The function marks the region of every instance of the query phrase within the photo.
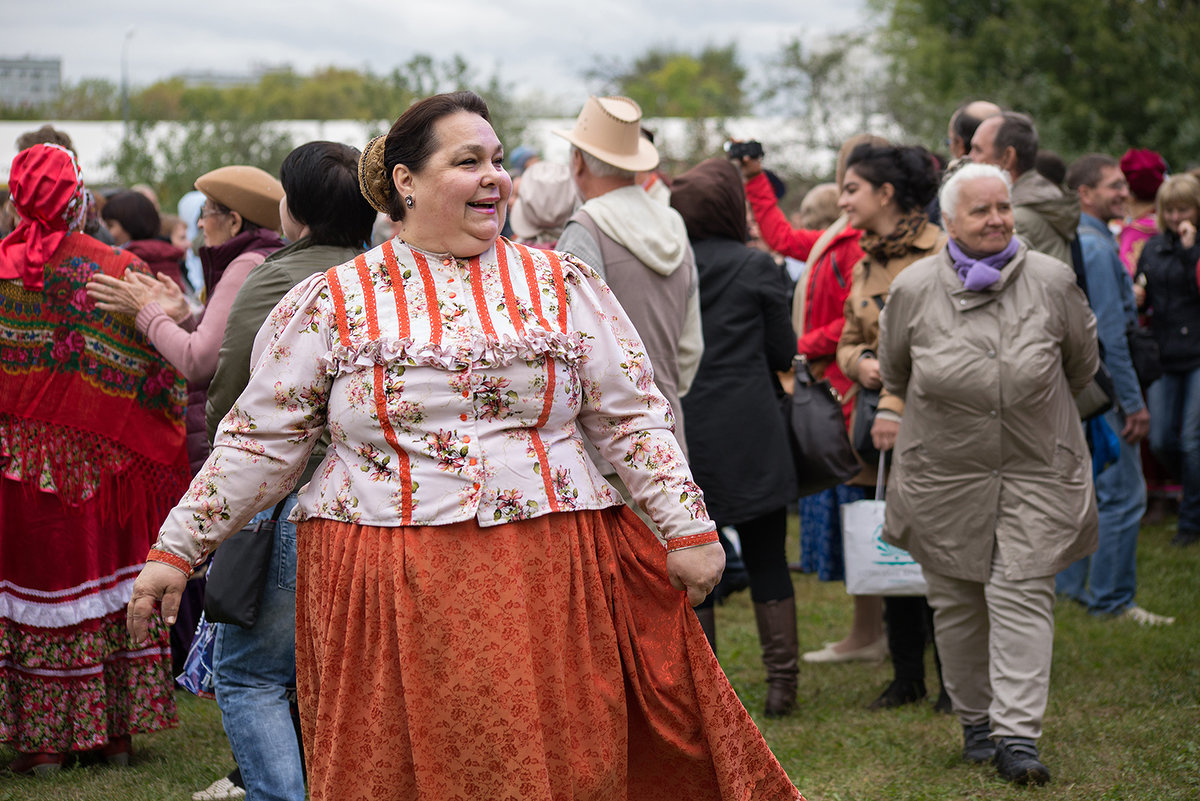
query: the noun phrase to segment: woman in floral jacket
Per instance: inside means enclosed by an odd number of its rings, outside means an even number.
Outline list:
[[[298,505],[297,674],[311,798],[659,798],[667,785],[677,797],[791,799],[798,797],[722,674],[687,603],[700,601],[719,580],[724,554],[673,435],[668,404],[656,390],[642,343],[619,305],[591,269],[567,256],[519,247],[499,237],[511,184],[483,101],[469,92],[431,97],[407,110],[388,134],[367,145],[360,163],[360,182],[370,203],[401,222],[399,238],[299,284],[277,306],[256,341],[256,367],[246,390],[220,426],[213,453],[165,525],[129,607],[130,630],[140,637],[159,597],[168,618],[187,575],[219,542],[289,490],[319,434],[327,428],[333,443]],[[594,469],[583,447],[581,430],[618,471],[666,537],[662,546]]]

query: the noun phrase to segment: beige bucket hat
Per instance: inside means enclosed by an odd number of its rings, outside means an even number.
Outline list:
[[[196,189],[250,221],[267,229],[278,231],[280,227],[279,203],[285,192],[278,179],[261,169],[250,166],[237,165],[218,168],[197,178],[194,184]]]
[[[637,172],[652,170],[659,165],[659,155],[654,145],[642,137],[640,132],[642,113],[640,106],[633,99],[618,96],[604,97],[591,96],[585,103],[572,130],[554,129],[553,133],[564,138],[579,149],[619,169]]]

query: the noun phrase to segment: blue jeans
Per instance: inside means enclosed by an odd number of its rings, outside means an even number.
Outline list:
[[[295,732],[286,692],[288,687],[295,685],[295,630],[296,526],[284,520],[298,502],[296,494],[289,495],[276,529],[270,567],[256,625],[249,630],[230,624],[220,624],[214,641],[215,695],[223,715],[223,724],[244,780],[248,798],[257,801],[304,801],[305,788],[299,741]],[[275,507],[260,512],[256,520],[269,519]]]
[[[1187,372],[1167,372],[1147,389],[1147,400],[1151,416],[1149,440],[1150,446],[1156,457],[1170,472],[1180,478],[1183,491],[1179,512],[1178,527],[1181,532],[1200,532],[1200,368]]]
[[[1056,591],[1084,603],[1093,614],[1117,614],[1133,604],[1136,591],[1136,551],[1141,519],[1145,511],[1146,491],[1138,447],[1120,439],[1120,458],[1095,479],[1099,524],[1099,540],[1097,552],[1074,563],[1059,573],[1056,579]],[[1125,424],[1114,410],[1106,414],[1106,422],[1119,434]]]

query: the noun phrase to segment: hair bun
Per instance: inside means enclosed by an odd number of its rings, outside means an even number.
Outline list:
[[[389,214],[390,200],[392,189],[390,177],[386,174],[384,156],[387,134],[374,137],[363,150],[358,165],[358,176],[360,191],[371,206],[380,213]]]

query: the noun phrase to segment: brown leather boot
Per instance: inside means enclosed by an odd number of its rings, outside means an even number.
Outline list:
[[[755,615],[761,644],[768,687],[764,713],[767,717],[783,717],[795,708],[798,671],[798,648],[794,597],[780,600],[754,604]]]
[[[699,621],[710,646],[715,654],[716,652],[716,635],[715,606],[710,606],[712,607],[693,609]]]

